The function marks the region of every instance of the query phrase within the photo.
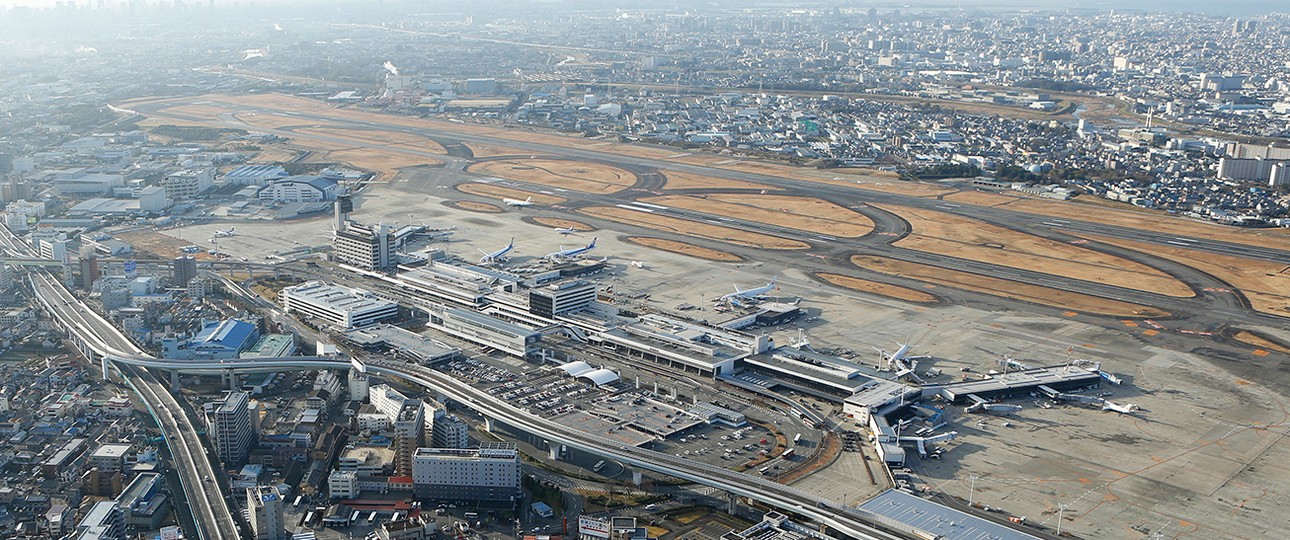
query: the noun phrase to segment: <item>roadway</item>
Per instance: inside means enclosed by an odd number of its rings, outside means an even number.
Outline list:
[[[152,374],[140,367],[126,364],[116,366],[120,375],[142,400],[157,423],[166,441],[185,496],[191,508],[210,509],[192,513],[199,540],[236,540],[241,538],[237,522],[230,510],[198,432],[186,411],[166,387]],[[34,269],[28,273],[32,290],[51,315],[79,340],[82,352],[91,357],[97,355],[105,359],[116,357],[129,357],[145,363],[156,360],[146,354],[111,324],[86,305],[44,269]],[[0,224],[0,245],[11,254],[30,254],[30,249],[16,239],[8,229]]]

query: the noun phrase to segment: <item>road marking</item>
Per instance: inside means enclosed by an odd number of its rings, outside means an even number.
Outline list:
[[[1180,242],[1169,240],[1171,241],[1166,241],[1166,243],[1176,245],[1188,247],[1191,247],[1191,244]]]
[[[654,210],[634,206],[625,204],[618,204],[615,206],[622,208],[637,211],[649,213],[654,213]]]
[[[1135,322],[1130,320],[1123,320],[1122,322],[1125,326],[1132,327],[1136,327],[1140,326]]]
[[[663,210],[669,209],[669,207],[651,204],[637,201],[634,201],[630,204],[633,204],[650,208],[658,209]]]
[[[1150,329],[1143,331],[1143,335],[1148,336],[1154,336],[1159,334],[1159,331],[1153,329]]]
[[[1257,349],[1251,353],[1255,356],[1262,357],[1268,356],[1270,354],[1268,351],[1261,349]]]

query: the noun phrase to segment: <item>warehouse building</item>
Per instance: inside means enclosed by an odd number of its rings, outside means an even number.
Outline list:
[[[318,281],[312,281],[283,289],[280,294],[284,307],[289,311],[300,313],[341,329],[350,329],[369,325],[398,316],[398,304],[379,298],[369,291],[339,286]]]

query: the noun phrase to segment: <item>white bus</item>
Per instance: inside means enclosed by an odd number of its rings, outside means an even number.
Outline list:
[[[605,464],[605,460],[600,460],[595,464],[593,468],[593,472],[597,472],[597,473],[603,468]]]

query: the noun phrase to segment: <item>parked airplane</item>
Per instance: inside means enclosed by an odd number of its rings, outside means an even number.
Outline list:
[[[1122,414],[1131,414],[1140,410],[1140,408],[1133,404],[1126,404],[1122,405],[1109,401],[1104,401],[1103,404],[1102,410],[1107,411],[1113,411]]]
[[[629,264],[633,267],[641,269],[647,269],[647,264],[643,261],[633,261]]]
[[[524,200],[520,200],[507,198],[503,198],[504,203],[509,206],[515,206],[519,207],[530,206],[534,204],[530,195],[529,197]]]
[[[235,236],[235,227],[231,227],[226,230],[216,230],[213,235],[214,238],[232,237]]]
[[[562,235],[568,236],[569,235],[576,235],[578,231],[574,227],[560,228],[558,227],[553,230]]]
[[[479,251],[485,255],[478,261],[482,264],[490,264],[500,262],[514,247],[514,238],[512,237],[511,241],[506,247],[491,253],[481,250]]]
[[[548,260],[561,259],[565,259],[584,254],[594,249],[596,245],[597,238],[595,238],[587,245],[582,247],[567,249],[562,248],[558,251],[547,254],[543,258]]]
[[[740,290],[738,285],[734,285],[735,292],[721,296],[717,301],[718,304],[728,303],[737,305],[741,305],[741,301],[758,299],[766,293],[775,290],[779,290],[773,277],[766,285],[746,290]]]

